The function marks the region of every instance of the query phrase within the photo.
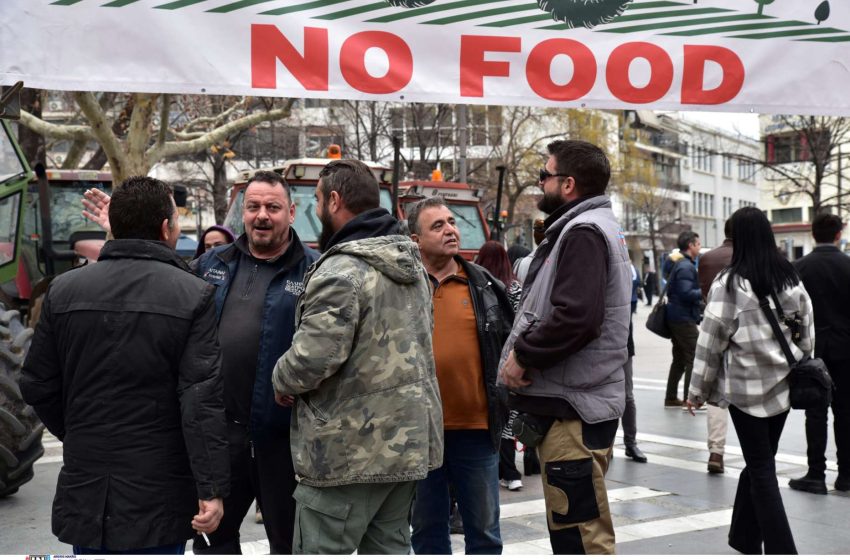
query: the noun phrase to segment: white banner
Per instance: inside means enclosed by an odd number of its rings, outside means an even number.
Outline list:
[[[0,83],[7,85],[23,79],[28,87],[71,90],[195,93],[606,108],[630,108],[850,115],[850,2],[811,0],[303,0],[4,0],[0,2]]]

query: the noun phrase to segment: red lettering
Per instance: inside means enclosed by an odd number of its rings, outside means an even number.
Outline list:
[[[645,42],[633,42],[624,44],[614,49],[609,58],[606,70],[606,78],[609,89],[614,96],[627,103],[642,104],[657,101],[667,93],[672,85],[674,72],[673,63],[670,57],[661,47]],[[650,79],[646,86],[639,88],[633,85],[629,77],[629,70],[632,62],[639,57],[648,61],[650,65]]]
[[[540,96],[546,99],[556,101],[570,101],[578,99],[589,93],[595,83],[597,72],[595,57],[590,49],[581,43],[568,39],[550,39],[537,44],[529,55],[526,66],[526,73],[529,86]],[[569,83],[562,85],[555,84],[551,78],[551,65],[554,57],[562,54],[570,57],[573,63],[573,75]]]
[[[276,64],[279,59],[296,80],[307,90],[328,91],[328,30],[319,28],[304,28],[304,52],[303,57],[275,25],[253,24],[251,28],[251,49],[252,87],[264,89],[277,89],[277,71]]]
[[[715,46],[685,45],[684,50],[683,76],[682,83],[682,104],[712,105],[725,103],[735,98],[742,89],[745,77],[745,70],[741,59],[732,51],[727,48]],[[722,68],[722,77],[720,85],[710,90],[704,90],[705,72],[706,61],[716,62]]]
[[[348,38],[343,44],[340,54],[340,68],[343,76],[348,84],[362,92],[374,94],[387,94],[399,91],[409,83],[413,74],[413,58],[411,50],[404,40],[396,35],[386,32],[371,31],[357,33]],[[365,66],[365,54],[371,48],[379,48],[385,52],[389,60],[389,66],[387,74],[381,77],[375,77],[369,74]]]
[[[477,36],[470,36],[462,35],[461,40],[460,65],[460,95],[464,97],[484,97],[484,76],[503,77],[510,77],[510,63],[505,61],[484,61],[485,52],[521,52],[521,39],[517,37]]]

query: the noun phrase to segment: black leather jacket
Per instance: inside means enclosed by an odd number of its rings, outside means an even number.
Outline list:
[[[502,348],[511,330],[514,318],[513,308],[508,298],[504,285],[484,268],[456,256],[468,279],[478,331],[479,342],[488,407],[488,423],[491,442],[495,450],[499,450],[501,434],[508,416],[507,395],[504,388],[497,386],[497,373]]]

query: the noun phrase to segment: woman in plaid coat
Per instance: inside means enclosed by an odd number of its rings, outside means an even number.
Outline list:
[[[738,436],[746,464],[740,476],[729,535],[729,546],[745,554],[796,554],[796,549],[778,487],[774,457],[789,409],[788,363],[760,304],[766,297],[772,313],[796,320],[793,329],[780,321],[781,328],[797,360],[811,352],[814,344],[814,326],[811,301],[793,266],[778,251],[770,223],[761,210],[750,207],[740,209],[732,215],[733,253],[731,265],[717,276],[710,289],[698,340],[688,403],[689,410],[706,402],[728,408]],[[776,301],[784,313],[776,313]]]

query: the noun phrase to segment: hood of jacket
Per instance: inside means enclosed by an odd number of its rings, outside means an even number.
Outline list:
[[[363,261],[397,283],[410,284],[416,282],[420,277],[422,269],[418,246],[409,238],[399,234],[399,222],[385,209],[380,208],[362,213],[350,221],[331,238],[329,246],[316,266],[319,267],[324,260],[334,255],[350,255]]]
[[[322,256],[317,266],[321,266],[321,262],[334,255],[350,255],[363,261],[395,282],[403,284],[412,284],[420,279],[423,271],[418,246],[406,236],[398,235],[388,235],[384,236],[344,242],[334,246]]]

